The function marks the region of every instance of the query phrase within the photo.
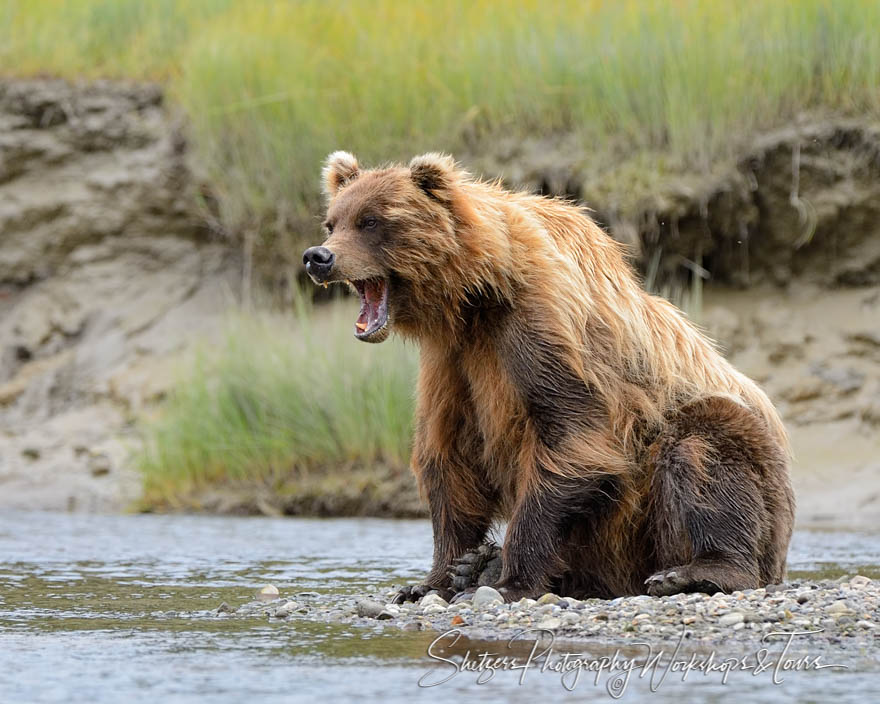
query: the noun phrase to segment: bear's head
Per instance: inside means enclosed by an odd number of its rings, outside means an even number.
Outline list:
[[[459,188],[467,174],[459,170],[451,157],[439,154],[427,154],[414,158],[408,165],[366,170],[360,168],[357,159],[347,152],[335,152],[328,157],[323,173],[323,184],[328,206],[324,226],[328,236],[323,245],[309,248],[304,254],[305,269],[316,283],[348,282],[361,298],[361,309],[355,325],[355,336],[361,341],[382,342],[393,328],[407,336],[416,337],[434,321],[438,324],[456,314],[458,303],[466,286],[471,251],[477,246],[462,231],[462,222],[468,220],[469,207]]]

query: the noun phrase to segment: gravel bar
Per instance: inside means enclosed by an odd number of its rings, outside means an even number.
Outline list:
[[[681,594],[665,597],[638,596],[581,600],[549,594],[504,605],[492,587],[480,587],[471,601],[449,604],[437,594],[428,594],[418,603],[397,605],[390,603],[395,591],[377,592],[365,597],[301,592],[286,597],[270,584],[260,590],[257,599],[234,609],[225,603],[211,613],[228,618],[255,617],[294,623],[301,619],[316,622],[443,633],[455,628],[471,639],[507,641],[524,631],[520,638],[537,640],[550,631],[556,639],[624,645],[628,642],[674,643],[684,638],[694,646],[736,643],[755,645],[768,633],[817,631],[806,635],[810,649],[829,647],[834,650],[856,650],[876,660],[880,635],[880,581],[857,575],[831,581],[795,582],[727,594]]]

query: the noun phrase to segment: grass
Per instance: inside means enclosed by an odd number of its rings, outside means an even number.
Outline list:
[[[646,169],[706,169],[756,130],[786,122],[804,110],[878,114],[880,98],[880,4],[874,0],[746,0],[730,4],[708,0],[562,0],[558,2],[465,0],[399,2],[395,0],[284,1],[260,0],[0,0],[0,72],[10,74],[52,73],[67,76],[119,76],[162,80],[190,117],[197,152],[217,191],[222,224],[237,236],[251,235],[273,256],[294,256],[302,243],[315,241],[320,200],[317,175],[322,158],[333,149],[348,148],[370,162],[407,158],[423,150],[442,149],[460,153],[490,149],[500,135],[576,134],[587,167],[598,172],[649,153]]]
[[[417,352],[394,339],[378,347],[356,342],[351,334],[357,306],[352,300],[322,306],[318,315],[301,299],[294,319],[273,315],[238,314],[231,318],[223,345],[202,348],[163,407],[160,416],[144,427],[144,449],[138,460],[145,479],[144,506],[175,506],[211,487],[246,484],[270,487],[274,496],[291,499],[303,492],[340,494],[373,490],[375,486],[348,487],[351,481],[373,483],[402,475],[409,483],[408,466],[411,439]]]

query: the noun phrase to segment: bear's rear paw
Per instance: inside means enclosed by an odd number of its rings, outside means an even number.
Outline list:
[[[467,552],[456,560],[450,567],[449,576],[453,591],[460,593],[472,591],[477,586],[491,585],[497,582],[500,577],[502,564],[500,547],[493,543],[484,543],[475,549]]]
[[[694,570],[689,564],[658,572],[645,580],[646,590],[649,595],[656,596],[666,596],[680,593],[701,592],[711,594],[721,591],[719,585],[699,573],[699,570]]]

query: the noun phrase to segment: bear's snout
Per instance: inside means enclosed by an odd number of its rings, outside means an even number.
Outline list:
[[[328,278],[335,262],[335,257],[334,253],[324,246],[315,246],[307,249],[304,253],[303,260],[307,273],[318,283],[324,283]]]

